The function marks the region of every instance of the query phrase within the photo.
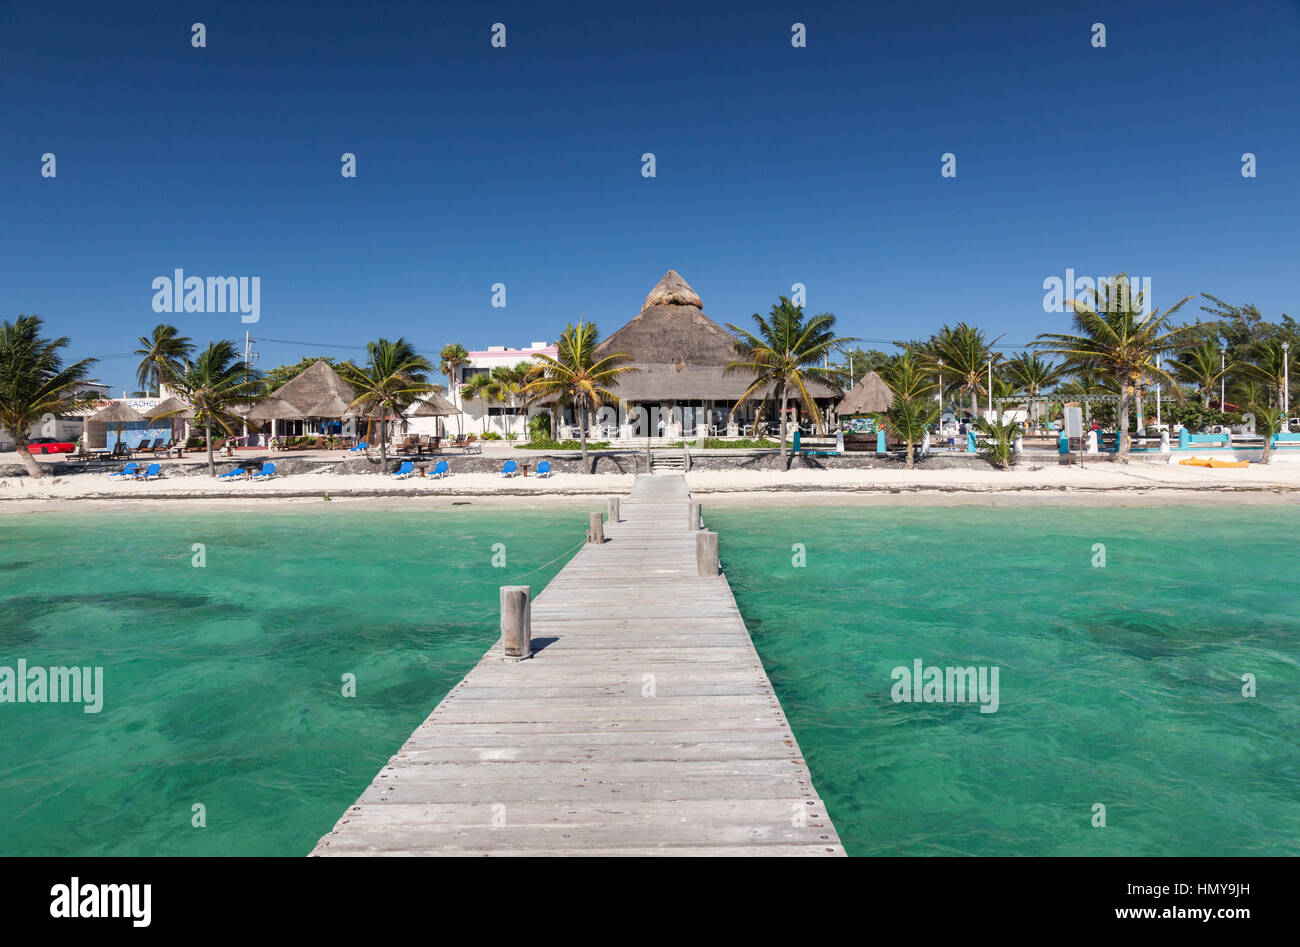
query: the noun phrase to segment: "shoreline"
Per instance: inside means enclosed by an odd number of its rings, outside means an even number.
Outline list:
[[[984,507],[993,506],[1229,506],[1296,503],[1300,487],[1273,485],[1223,487],[1199,485],[1179,486],[1078,487],[1049,485],[1009,487],[916,485],[911,487],[870,485],[856,487],[801,485],[723,488],[691,488],[692,495],[715,507],[904,506]],[[135,512],[182,508],[191,511],[217,512],[236,510],[298,509],[325,503],[326,491],[234,496],[209,493],[157,494],[122,496],[0,497],[0,516],[46,512]],[[626,496],[626,489],[599,488],[584,490],[528,491],[466,491],[454,493],[420,494],[378,490],[328,491],[329,501],[350,509],[377,510],[431,510],[473,507],[496,508],[603,507],[606,496]]]

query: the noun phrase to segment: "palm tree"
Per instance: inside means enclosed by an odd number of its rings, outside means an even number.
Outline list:
[[[996,369],[1000,359],[991,349],[998,340],[988,341],[983,331],[962,322],[954,327],[944,326],[922,349],[931,370],[958,380],[948,388],[970,396],[972,417],[979,417],[979,396],[985,389],[985,381],[990,361]]]
[[[923,440],[928,429],[938,421],[943,407],[930,399],[929,394],[937,385],[931,381],[925,364],[911,351],[907,351],[880,369],[881,378],[894,394],[894,401],[887,412],[872,414],[873,418],[887,431],[906,444],[906,467],[913,470],[915,444]]]
[[[1250,361],[1237,366],[1240,371],[1248,377],[1263,383],[1270,394],[1270,402],[1275,403],[1284,413],[1289,406],[1283,404],[1284,398],[1284,378],[1287,372],[1286,363],[1290,357],[1289,351],[1283,349],[1281,341],[1269,340],[1256,343],[1250,347]]]
[[[347,362],[339,368],[340,375],[352,386],[357,396],[352,406],[361,407],[380,420],[380,450],[381,470],[387,470],[387,417],[399,416],[417,400],[434,388],[427,379],[433,367],[429,360],[416,352],[412,345],[403,338],[392,341],[382,338],[367,344],[369,356],[367,363],[361,367]]]
[[[1260,463],[1264,465],[1269,464],[1271,460],[1273,436],[1281,431],[1286,415],[1281,408],[1272,404],[1259,403],[1250,405],[1256,417],[1256,431],[1264,436],[1264,443],[1263,452]]]
[[[587,448],[588,413],[599,408],[601,404],[620,400],[613,391],[623,373],[639,370],[627,364],[632,356],[620,353],[608,355],[598,360],[594,356],[599,330],[594,322],[581,321],[576,325],[567,325],[557,345],[557,357],[539,354],[530,369],[524,395],[532,401],[551,396],[559,403],[573,404],[579,420],[583,469],[588,471]]]
[[[191,339],[179,335],[175,326],[160,324],[153,329],[150,337],[138,337],[142,347],[132,353],[142,358],[137,369],[137,381],[146,392],[152,389],[160,396],[162,384],[168,382],[183,361],[190,358],[193,352],[193,345]]]
[[[482,399],[487,409],[485,413],[490,417],[490,409],[491,405],[504,402],[504,393],[500,383],[489,370],[473,374],[461,387],[461,396],[462,402]],[[485,421],[485,431],[487,426]]]
[[[213,341],[195,359],[185,358],[167,381],[194,410],[196,424],[202,426],[206,437],[208,466],[211,477],[216,475],[212,436],[213,426],[219,427],[231,436],[244,422],[234,411],[238,407],[255,403],[265,397],[260,372],[246,366],[243,359],[229,340]]]
[[[457,390],[456,375],[458,369],[469,361],[469,353],[461,343],[452,343],[443,347],[440,353],[440,364],[439,369],[448,379],[448,393]],[[463,411],[457,413],[458,435],[463,437]]]
[[[1129,453],[1128,412],[1134,389],[1140,384],[1155,382],[1165,385],[1179,398],[1181,391],[1173,377],[1156,363],[1156,356],[1175,349],[1186,337],[1186,328],[1169,328],[1170,317],[1192,297],[1186,297],[1164,311],[1153,310],[1147,316],[1142,313],[1144,292],[1129,293],[1126,273],[1108,279],[1076,300],[1065,301],[1074,313],[1072,322],[1075,333],[1047,333],[1038,335],[1035,345],[1048,353],[1062,357],[1064,370],[1090,370],[1112,375],[1119,389],[1118,424],[1121,453]]]
[[[1227,374],[1235,372],[1240,366],[1235,362],[1223,363],[1223,355],[1218,345],[1210,340],[1183,350],[1168,362],[1171,373],[1179,381],[1194,387],[1200,395],[1203,406],[1208,409],[1222,378]]]
[[[507,434],[514,434],[514,418],[522,402],[526,406],[529,400],[526,392],[529,373],[532,367],[529,362],[520,362],[513,366],[497,366],[492,369],[492,376],[498,387],[498,400],[513,410],[507,425]]]
[[[787,404],[792,393],[800,400],[814,422],[821,427],[821,414],[806,384],[811,378],[834,379],[836,371],[824,366],[831,353],[855,339],[836,336],[834,332],[835,316],[822,314],[805,319],[802,308],[795,305],[786,296],[779,296],[779,302],[771,307],[768,317],[752,314],[757,333],[727,323],[727,327],[735,336],[740,359],[725,365],[724,374],[738,372],[753,376],[753,380],[732,408],[732,415],[759,391],[764,391],[759,409],[760,415],[773,393],[779,401],[780,457],[783,463],[787,456],[785,432]]]
[[[1031,407],[1030,414],[1036,424],[1040,416],[1042,407],[1036,400],[1045,390],[1058,382],[1061,376],[1060,369],[1037,353],[1022,352],[1004,362],[1002,368],[1015,387],[1012,394],[1023,393],[1029,397]]]
[[[28,448],[30,427],[39,422],[45,414],[67,414],[95,403],[99,398],[98,394],[86,389],[90,367],[97,361],[88,357],[65,367],[59,350],[69,345],[69,338],[48,339],[41,336],[42,321],[38,315],[21,315],[13,322],[0,322],[0,426],[10,432],[20,459],[31,476],[42,477],[44,470],[32,457]]]

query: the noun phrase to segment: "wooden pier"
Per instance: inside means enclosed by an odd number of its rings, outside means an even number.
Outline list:
[[[606,521],[604,543],[586,545],[531,604],[532,658],[508,664],[499,641],[435,709],[311,854],[315,855],[756,855],[831,856],[845,854],[723,576],[701,577],[697,566],[697,536],[684,475],[641,476],[621,505],[621,522]]]

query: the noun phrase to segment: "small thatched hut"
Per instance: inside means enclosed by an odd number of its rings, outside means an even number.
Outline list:
[[[893,404],[894,396],[892,392],[879,374],[873,371],[866,373],[860,381],[845,395],[836,408],[837,415],[841,417],[860,416],[888,411]]]

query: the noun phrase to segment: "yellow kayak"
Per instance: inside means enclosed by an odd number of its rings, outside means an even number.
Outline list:
[[[1180,465],[1207,467],[1216,469],[1231,468],[1247,468],[1251,465],[1249,461],[1230,461],[1214,458],[1204,459],[1194,457],[1183,459],[1179,461]]]

